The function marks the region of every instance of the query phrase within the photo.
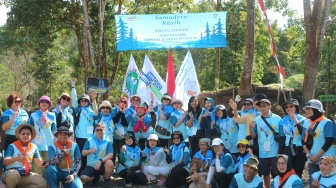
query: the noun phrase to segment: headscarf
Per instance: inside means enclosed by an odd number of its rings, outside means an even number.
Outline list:
[[[290,159],[287,155],[278,155],[277,160],[278,163],[279,158],[283,158],[285,161],[287,165],[286,171],[283,173],[279,172],[279,187],[282,187],[283,185],[286,181],[291,175],[295,174],[295,171],[294,171],[292,163]]]

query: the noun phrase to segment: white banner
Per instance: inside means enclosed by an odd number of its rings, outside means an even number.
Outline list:
[[[155,98],[154,103],[154,107],[156,104],[156,102],[161,103],[161,99],[163,94],[166,93],[166,83],[165,83],[157,72],[147,56],[146,54],[141,74],[140,75],[140,79],[137,91],[142,100],[142,102],[147,102],[145,103],[150,104],[151,100],[150,94],[151,92],[154,94]]]
[[[200,87],[198,81],[197,76],[192,58],[190,51],[188,51],[176,77],[175,84],[176,82],[175,94],[176,98],[182,100],[183,102],[183,109],[187,111],[188,105],[188,103],[191,96],[198,96],[200,92]]]
[[[132,55],[131,53],[131,55],[126,73],[122,88],[123,92],[128,95],[128,98],[133,95],[137,93],[138,84],[139,84],[140,74],[137,66]]]

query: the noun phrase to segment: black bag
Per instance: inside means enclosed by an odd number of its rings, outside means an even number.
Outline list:
[[[198,130],[197,130],[195,135],[191,136],[195,139],[199,139],[204,138],[205,134],[204,135],[204,130],[200,129]]]
[[[210,130],[205,136],[205,138],[208,138],[212,140],[215,138],[220,138],[221,134],[217,132],[215,128],[214,129],[210,129]]]
[[[273,132],[274,134],[274,139],[276,142],[280,142],[280,138],[281,138],[279,133],[275,132]]]
[[[307,129],[309,130],[305,133],[309,135],[308,136],[307,141],[303,144],[305,144],[308,150],[311,150],[312,147],[314,142],[314,135],[316,134],[315,131],[319,123],[318,121],[313,128],[314,129]]]
[[[264,116],[261,116],[262,119],[270,129],[273,133],[274,135],[274,139],[276,142],[280,142],[281,138],[279,133],[274,130],[271,126],[266,120]]]
[[[162,135],[166,136],[170,136],[171,134],[169,130],[159,125],[156,125],[155,130],[156,132]]]

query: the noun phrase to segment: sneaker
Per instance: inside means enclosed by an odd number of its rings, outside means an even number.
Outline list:
[[[133,185],[130,183],[126,183],[124,180],[124,185],[127,187],[131,187]]]
[[[167,178],[163,176],[162,176],[160,180],[158,181],[157,185],[161,186],[165,185]]]
[[[105,188],[111,188],[112,187],[112,183],[111,179],[105,179],[104,183],[105,181]]]
[[[99,186],[98,185],[99,179],[100,181],[100,176],[95,176],[90,185],[92,188]]]

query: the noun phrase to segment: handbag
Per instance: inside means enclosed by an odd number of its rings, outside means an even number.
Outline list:
[[[266,120],[264,116],[261,116],[262,119],[270,129],[273,133],[274,135],[274,139],[276,142],[280,142],[281,136],[280,138],[280,134],[274,130],[271,126]]]
[[[314,136],[312,136],[316,134],[315,131],[319,123],[318,121],[313,128],[314,129],[310,129],[305,133],[309,135],[308,136],[307,141],[303,144],[305,144],[308,150],[311,150],[312,147],[314,142]]]
[[[205,136],[204,131],[205,130],[200,129],[196,131],[196,134],[192,136],[194,139],[199,139],[204,137]]]
[[[169,130],[159,125],[156,125],[155,130],[156,132],[162,135],[166,136],[170,136],[171,134]]]

